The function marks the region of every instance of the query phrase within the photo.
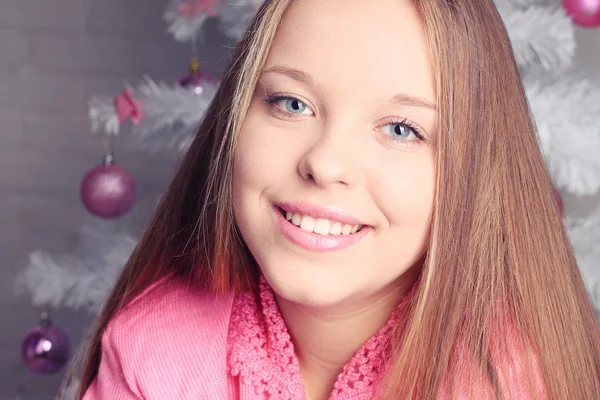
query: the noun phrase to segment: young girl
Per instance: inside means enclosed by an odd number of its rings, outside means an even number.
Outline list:
[[[589,400],[600,398],[600,335],[566,236],[538,144],[507,33],[491,0],[272,0],[263,5],[243,40],[191,147],[169,189],[104,308],[87,354],[80,395],[84,400],[377,399],[549,399]]]

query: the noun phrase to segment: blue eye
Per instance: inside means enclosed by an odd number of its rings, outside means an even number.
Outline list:
[[[297,99],[284,99],[286,100],[282,100],[282,101],[285,105],[287,111],[291,113],[296,113],[301,114],[307,107],[304,103]]]
[[[392,136],[394,136],[398,139],[408,139],[411,135],[415,135],[412,129],[409,127],[405,125],[401,124],[390,124],[390,129]]]
[[[389,134],[392,140],[405,141],[424,140],[423,136],[419,133],[418,129],[414,127],[406,120],[405,121],[389,123],[384,126],[385,127],[384,131]]]
[[[275,105],[279,111],[286,113],[300,115],[313,115],[313,113],[304,102],[297,98],[290,96],[277,95],[266,99],[267,103]]]

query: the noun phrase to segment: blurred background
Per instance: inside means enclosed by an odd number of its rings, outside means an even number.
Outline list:
[[[231,5],[219,1],[115,0],[0,0],[0,247],[0,400],[38,400],[55,398],[66,368],[60,354],[49,361],[36,360],[31,350],[44,334],[60,348],[68,336],[73,351],[79,344],[164,189],[229,60],[232,47],[260,1],[240,0]],[[592,244],[600,242],[599,196],[600,180],[600,27],[581,25],[600,25],[600,8],[584,11],[580,1],[496,1],[506,19],[520,65],[530,85],[528,93],[540,130],[541,140],[567,219],[571,223],[592,296],[596,296],[599,255]],[[49,310],[54,326],[46,327],[40,320],[42,311]]]

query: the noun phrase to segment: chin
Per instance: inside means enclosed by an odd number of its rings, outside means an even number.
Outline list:
[[[357,299],[371,292],[370,288],[366,279],[358,274],[346,273],[342,274],[334,272],[332,268],[319,268],[309,267],[283,271],[279,268],[275,270],[261,267],[262,272],[268,282],[273,289],[277,296],[291,302],[306,306],[321,308],[326,307],[338,306]]]

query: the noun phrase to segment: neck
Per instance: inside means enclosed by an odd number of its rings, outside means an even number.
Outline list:
[[[288,301],[278,296],[276,298],[283,317],[294,344],[307,396],[311,400],[327,399],[332,390],[338,375],[342,372],[344,365],[351,359],[358,349],[384,325],[397,305],[416,281],[416,276],[407,277],[403,276],[380,292],[353,302],[326,307],[311,307]]]

